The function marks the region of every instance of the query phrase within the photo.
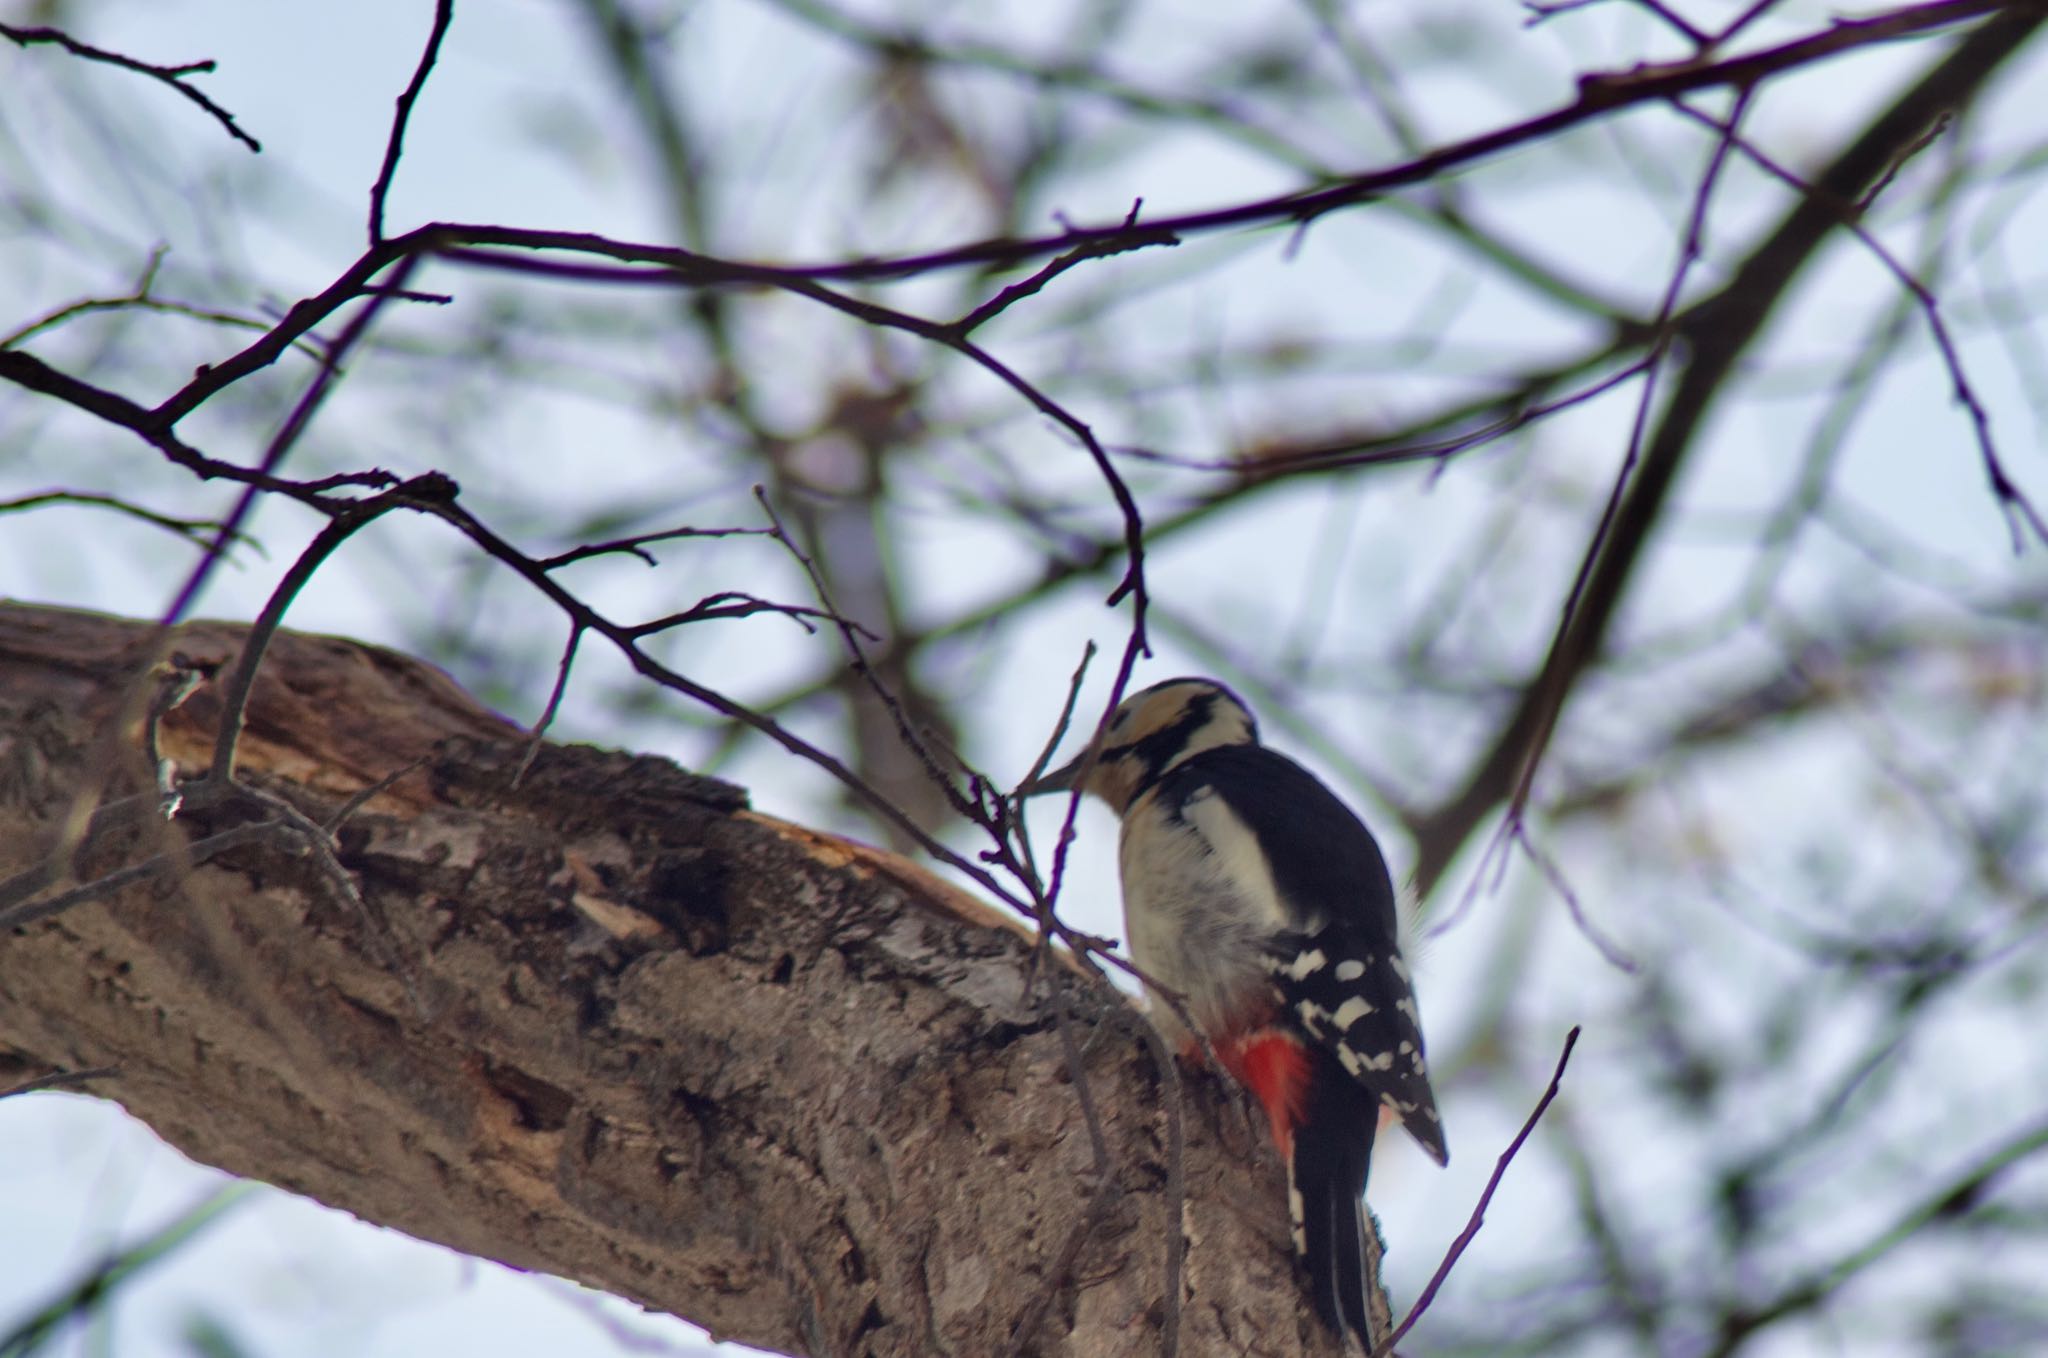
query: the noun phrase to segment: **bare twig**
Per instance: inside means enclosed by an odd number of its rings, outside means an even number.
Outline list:
[[[393,120],[379,172],[371,190],[368,226],[369,243],[374,246],[383,240],[386,200],[402,155],[404,138],[413,109],[438,58],[440,47],[453,19],[454,0],[436,0],[434,18],[425,47],[406,89],[398,96]]]
[[[1598,560],[1591,564],[1569,628],[1561,629],[1521,701],[1458,793],[1415,821],[1417,890],[1426,896],[1467,839],[1489,813],[1525,785],[1526,768],[1583,670],[1596,654],[1695,437],[1736,368],[1736,359],[1754,341],[1777,301],[1840,221],[1837,211],[1809,194],[1794,205],[1776,228],[1766,234],[1720,291],[1687,310],[1681,330],[1687,357]],[[2048,17],[2048,7],[2032,5],[2003,10],[1973,32],[1871,124],[1816,180],[1832,199],[1851,201],[1938,117],[1967,101]]]
[[[1170,233],[1142,234],[1137,231],[1138,216],[1143,204],[1141,199],[1134,203],[1122,226],[1129,236],[1079,246],[1055,257],[1031,276],[1007,287],[946,328],[961,340],[1017,302],[1037,293],[1056,277],[1083,262],[1156,245],[1176,245],[1180,241]]]
[[[1039,754],[1019,784],[1020,788],[1036,781],[1046,770],[1069,728],[1088,667],[1097,653],[1096,643],[1091,639],[1085,642],[1082,654],[1070,678],[1068,690],[1053,728]]]
[[[832,598],[824,575],[787,529],[762,485],[755,485],[753,495],[770,522],[772,535],[805,573],[821,605],[818,615],[830,621],[839,631],[853,667],[889,713],[901,741],[916,755],[928,780],[943,793],[948,805],[961,815],[995,831],[985,820],[987,810],[966,796],[952,777],[941,767],[922,734],[914,726],[897,695],[877,675],[862,644],[862,637],[878,642],[876,635],[841,613]],[[1003,842],[997,830],[998,847]]]
[[[238,782],[234,787],[235,797],[255,804],[273,818],[267,823],[279,830],[284,847],[301,849],[311,856],[318,876],[332,897],[363,924],[365,938],[379,955],[379,960],[398,978],[415,1008],[424,1018],[431,1012],[417,986],[417,969],[404,955],[385,920],[371,908],[337,854],[334,834],[341,824],[380,789],[378,784],[358,794],[325,824],[314,821],[286,799],[258,787]],[[396,782],[422,760],[382,779],[381,787]]]
[[[271,478],[299,440],[341,373],[340,364],[366,335],[385,303],[398,292],[384,291],[370,297],[333,342],[322,350],[320,369],[270,441],[257,468],[258,476]],[[180,621],[197,599],[224,552],[225,547],[247,519],[264,487],[250,480],[204,557],[198,562],[162,616],[165,627]],[[391,277],[391,288],[399,290],[418,262],[410,257],[400,260]]]
[[[124,797],[95,807],[91,804],[98,791],[94,788],[92,796],[74,799],[72,810],[59,825],[52,848],[38,862],[0,881],[0,918],[17,905],[50,888],[71,872],[79,851],[94,842],[98,836],[161,814],[162,799],[156,791]]]
[[[174,533],[189,541],[206,543],[210,531],[216,537],[228,531],[226,522],[218,520],[180,518],[162,514],[111,495],[68,491],[46,491],[0,502],[0,513],[31,510],[48,505],[64,504],[108,509]],[[231,540],[246,544],[252,543],[244,534],[234,533]]]
[[[1055,895],[1044,888],[1022,809],[1022,798],[1013,793],[1000,810],[1019,858],[1026,870],[1024,879],[1033,893],[1039,919],[1039,948],[1034,954],[1032,966],[1036,967],[1049,938],[1046,918],[1054,907]],[[1028,786],[1043,775],[1068,730],[1088,668],[1098,649],[1091,638],[1085,643],[1082,654],[1070,678],[1069,687],[1053,730],[1018,787]],[[1078,794],[1069,797],[1069,825]]]
[[[140,310],[177,316],[238,329],[262,332],[269,330],[271,320],[209,308],[155,296],[155,282],[169,248],[159,245],[152,249],[133,289],[118,297],[94,297],[63,304],[1,336],[0,349],[9,348],[55,329],[80,316],[129,310]],[[319,345],[302,338],[299,345],[310,357],[319,358]]]
[[[2031,530],[2037,540],[2048,546],[2048,522],[2007,474],[1992,434],[1988,412],[1969,380],[1934,293],[1860,222],[1860,199],[1845,198],[1811,183],[1786,168],[1720,120],[1677,99],[1673,105],[1689,117],[1723,131],[1753,163],[1837,216],[1841,226],[1850,231],[1913,298],[1922,313],[1948,376],[1955,399],[1968,413],[1989,487],[2007,520],[2015,553],[2024,550],[2024,530]],[[1863,198],[1875,193],[1897,171],[1900,161],[1922,148],[1945,126],[1949,116],[1946,111],[1920,137],[1902,149],[1886,168],[1885,175]]]
[[[1455,456],[1528,429],[1547,418],[1596,399],[1644,373],[1654,360],[1646,357],[1628,363],[1556,398],[1527,402],[1522,391],[1511,392],[1497,404],[1507,412],[1451,435],[1420,439],[1391,438],[1326,440],[1310,446],[1292,446],[1270,451],[1255,449],[1225,460],[1175,457],[1140,448],[1117,446],[1117,453],[1187,470],[1236,472],[1248,480],[1262,481],[1302,472],[1324,473],[1341,469],[1392,466],[1424,461],[1442,464]]]
[[[1652,418],[1661,361],[1675,337],[1671,322],[1692,267],[1700,257],[1710,204],[1750,98],[1746,87],[1739,91],[1726,128],[1719,134],[1695,192],[1677,262],[1666,285],[1654,327],[1655,338],[1643,365],[1644,382],[1620,467],[1562,607],[1552,643],[1551,655],[1566,654],[1591,577],[1610,542],[1633,476],[1640,463]],[[1576,676],[1574,671],[1552,674],[1553,682],[1533,690],[1539,702],[1508,800],[1502,835],[1518,835],[1536,772]]]
[[[149,412],[36,363],[6,362],[27,357],[0,350],[0,377],[57,396],[141,433],[182,464],[211,476],[229,473],[168,436],[175,423],[215,393],[259,369],[346,302],[366,295],[374,277],[399,259],[425,252],[507,268],[515,261],[478,254],[478,247],[581,253],[652,266],[603,276],[701,286],[810,287],[833,281],[898,278],[944,270],[1062,255],[1081,249],[1104,249],[1261,223],[1300,223],[1534,142],[1635,105],[1711,88],[1752,86],[1762,79],[1854,48],[1945,28],[1989,13],[2024,30],[2036,23],[2032,5],[2015,6],[1995,0],[1942,0],[1843,22],[1780,46],[1718,62],[1694,62],[1585,77],[1578,100],[1557,110],[1459,142],[1388,168],[1354,175],[1314,189],[1152,222],[1068,229],[1053,237],[993,239],[914,256],[773,266],[715,259],[686,250],[611,240],[588,233],[526,230],[461,223],[436,223],[376,243],[324,291],[297,304],[264,337],[221,363],[203,366],[186,385]],[[960,338],[938,323],[920,322],[919,332],[940,343]],[[860,314],[852,299],[836,299],[841,308]],[[1014,385],[1014,374],[989,368]],[[973,358],[972,345],[953,345]],[[572,267],[553,271],[578,277]]]
[[[353,794],[325,821],[318,826],[322,834],[331,838],[369,802],[427,764],[432,757],[431,753],[410,761]]]
[[[79,905],[101,900],[162,873],[202,863],[227,850],[273,837],[285,828],[279,821],[263,821],[241,825],[189,844],[183,844],[53,896],[0,909],[0,930],[15,929],[47,919]]]
[[[1564,901],[1571,918],[1581,934],[1609,964],[1626,974],[1637,975],[1641,966],[1636,959],[1594,926],[1584,910],[1581,900],[1553,858],[1534,843],[1525,826],[1517,826],[1514,835],[1515,841],[1536,865],[1553,888]]]
[[[839,626],[851,626],[866,635],[873,636],[855,624],[848,624],[828,608],[772,602],[740,591],[722,591],[702,599],[687,609],[631,626],[627,631],[636,639],[654,635],[696,622],[738,619],[767,613],[787,617],[809,632],[816,632],[812,620]]]
[[[109,423],[133,431],[172,462],[204,480],[222,479],[284,494],[324,511],[320,496],[332,490],[350,487],[386,488],[397,479],[382,471],[345,473],[309,482],[290,481],[207,456],[177,437],[164,417],[124,396],[75,378],[23,350],[0,348],[0,378],[62,401]],[[279,353],[304,333],[303,329],[277,343]],[[256,344],[265,345],[280,334],[275,328]]]
[[[1641,8],[1647,10],[1690,41],[1702,52],[1710,48],[1718,41],[1693,24],[1658,0],[1632,0]],[[1594,7],[1607,0],[1523,0],[1522,7],[1529,17],[1525,21],[1525,26],[1534,27],[1561,15]]]
[[[149,63],[84,43],[53,27],[24,28],[0,22],[0,34],[23,48],[38,44],[54,44],[83,59],[104,63],[148,76],[165,84],[210,114],[231,136],[254,152],[261,152],[261,143],[238,126],[235,117],[190,83],[189,76],[214,72],[216,62],[205,60],[172,66]]]
[[[101,1066],[87,1069],[56,1071],[29,1080],[0,1091],[0,1100],[38,1091],[69,1088],[95,1080],[113,1077],[120,1072],[115,1066]]]
[[[774,536],[773,529],[733,527],[707,529],[685,526],[596,543],[581,545],[573,549],[539,560],[537,564],[544,569],[552,570],[584,560],[611,554],[631,554],[651,566],[658,566],[658,561],[646,548],[654,543],[691,538],[721,538],[733,536]]]
[[[1483,1225],[1486,1209],[1510,1165],[1558,1094],[1572,1052],[1581,1033],[1581,1028],[1575,1025],[1568,1033],[1550,1083],[1520,1130],[1498,1158],[1495,1167],[1466,1225],[1456,1238],[1408,1314],[1390,1336],[1373,1351],[1373,1358],[1385,1358],[1428,1309],[1451,1271]]]
[[[1729,42],[1772,9],[1781,4],[1783,0],[1752,0],[1751,4],[1724,27],[1713,39],[1716,46]]]
[[[510,781],[510,787],[517,789],[530,769],[558,712],[560,704],[565,694],[571,670],[585,629],[580,622],[572,622],[558,666],[555,681],[541,715],[534,725],[525,748]]]
[[[2031,8],[2034,1],[2015,7],[2010,0],[1940,0],[1936,3],[1905,6],[1861,19],[1844,20],[1778,46],[1714,62],[1684,62],[1583,76],[1578,99],[1551,112],[1469,138],[1385,169],[1348,176],[1312,189],[1154,221],[1142,226],[1070,227],[1056,235],[1027,238],[996,238],[916,255],[792,265],[760,270],[751,282],[769,286],[775,274],[818,282],[898,278],[944,270],[1054,256],[1090,244],[1123,238],[1132,232],[1186,237],[1255,224],[1290,224],[1308,221],[1407,185],[1435,180],[1450,172],[1644,103],[1665,101],[1687,92],[1754,85],[1768,77],[1859,48],[1931,32],[1990,14],[2008,17]],[[689,254],[657,247],[627,247],[614,257],[653,263]],[[447,229],[468,237],[476,228],[450,225]]]
[[[844,785],[939,861],[948,863],[1020,913],[1028,913],[1028,904],[984,867],[947,846],[917,825],[899,806],[876,790],[843,762],[766,715],[693,680],[651,656],[641,647],[636,628],[607,618],[556,581],[551,573],[474,517],[451,497],[413,502],[408,507],[439,517],[462,533],[486,555],[508,567],[563,612],[572,623],[611,642],[631,666],[643,676],[765,736],[819,768]]]
[[[233,781],[236,750],[246,713],[247,704],[266,649],[291,602],[328,556],[356,531],[391,509],[452,500],[457,490],[453,482],[437,473],[429,473],[340,512],[309,544],[280,581],[250,630],[222,691],[222,710],[209,778],[224,785]]]

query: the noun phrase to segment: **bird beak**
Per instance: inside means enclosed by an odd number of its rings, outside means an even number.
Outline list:
[[[1057,792],[1071,792],[1092,764],[1092,750],[1084,750],[1080,755],[1065,765],[1028,781],[1019,787],[1015,795],[1021,798]]]

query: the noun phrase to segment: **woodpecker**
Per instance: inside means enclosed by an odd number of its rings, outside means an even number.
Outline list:
[[[1362,1201],[1381,1108],[1388,1110],[1439,1165],[1448,1162],[1408,969],[1399,950],[1395,893],[1373,834],[1341,800],[1300,764],[1260,744],[1255,718],[1233,691],[1211,680],[1180,677],[1130,695],[1079,758],[1019,789],[1025,795],[1076,789],[1098,796],[1121,818],[1120,869],[1128,948],[1135,966],[1184,1010],[1155,998],[1149,1009],[1164,1034],[1190,1061],[1199,1061],[1203,1039],[1230,1075],[1258,1098],[1287,1171],[1292,1239],[1319,1316],[1341,1338],[1348,1328],[1369,1348]]]

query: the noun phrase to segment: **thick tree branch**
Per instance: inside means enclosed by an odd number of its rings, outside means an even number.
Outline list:
[[[1105,1355],[1159,1353],[1170,1220],[1187,1231],[1179,1322],[1182,1352],[1329,1353],[1292,1273],[1277,1166],[1211,1079],[1185,1079],[1184,1216],[1173,1216],[1162,1076],[1124,1001],[1064,967],[1038,967],[1040,995],[1026,994],[1032,936],[900,858],[749,812],[740,791],[644,757],[546,745],[515,789],[527,739],[420,663],[342,641],[277,634],[236,745],[240,777],[323,823],[365,787],[422,758],[339,827],[339,853],[368,911],[343,909],[303,856],[263,841],[0,936],[0,1087],[55,1069],[118,1068],[93,1083],[189,1154],[465,1251],[579,1279],[761,1346],[817,1354],[993,1354],[1037,1311],[1031,1353]],[[105,768],[105,730],[160,635],[146,624],[8,604],[0,621],[0,877],[36,862],[86,786],[113,798],[155,786],[138,748],[132,770]],[[234,828],[232,802],[186,822],[120,823],[78,847],[79,881]],[[221,700],[209,685],[162,722],[162,753],[188,770],[207,767]],[[1080,1059],[1115,1182],[1107,1198],[1052,1006],[1096,1028]],[[223,663],[240,649],[241,629],[199,624],[175,630],[174,645],[201,662]]]

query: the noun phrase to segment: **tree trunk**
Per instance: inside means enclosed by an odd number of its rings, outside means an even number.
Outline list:
[[[459,1250],[571,1278],[705,1325],[720,1337],[798,1354],[990,1354],[1022,1352],[1100,1356],[1164,1351],[1174,1087],[1132,1009],[1110,988],[1063,965],[1031,969],[1031,934],[904,859],[748,811],[742,791],[649,757],[546,744],[519,780],[527,738],[420,661],[340,640],[280,633],[270,648],[239,751],[242,779],[324,822],[370,783],[423,761],[341,824],[336,850],[361,903],[301,848],[259,841],[0,935],[0,1088],[51,1069],[118,1068],[94,1085],[189,1155]],[[164,642],[149,625],[60,610],[0,604],[0,880],[41,861],[98,804],[151,786],[141,753],[140,676],[171,647],[200,662],[232,659],[242,628],[188,625]],[[1208,1076],[1181,1074],[1186,1236],[1177,1343],[1188,1354],[1336,1352],[1307,1312],[1286,1246],[1281,1178],[1256,1126]],[[219,809],[84,841],[63,888],[236,823]],[[205,767],[221,702],[209,683],[163,723],[162,751],[184,769]],[[1065,1044],[1072,1038],[1106,1147],[1102,1175]]]

